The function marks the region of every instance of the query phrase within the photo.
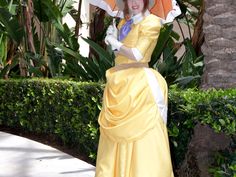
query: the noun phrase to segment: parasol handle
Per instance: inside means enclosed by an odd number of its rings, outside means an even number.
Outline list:
[[[114,17],[113,20],[112,24],[115,29],[116,27],[116,19]]]

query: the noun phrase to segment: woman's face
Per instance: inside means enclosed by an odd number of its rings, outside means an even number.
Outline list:
[[[130,13],[134,15],[138,14],[142,12],[144,7],[144,3],[143,0],[128,0],[127,3],[128,1],[128,6]]]

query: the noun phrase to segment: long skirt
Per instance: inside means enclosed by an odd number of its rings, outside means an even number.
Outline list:
[[[155,70],[148,68],[132,68],[116,71],[111,68],[106,73],[107,83],[105,87],[103,98],[103,105],[98,119],[100,126],[100,136],[96,166],[96,177],[174,177],[173,173],[170,154],[168,137],[166,124],[167,104],[167,84],[163,77]]]

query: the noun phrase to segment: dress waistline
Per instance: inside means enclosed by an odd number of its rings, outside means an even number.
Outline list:
[[[149,67],[148,63],[139,63],[135,62],[137,63],[131,63],[121,64],[117,65],[110,69],[113,71],[118,71],[127,69],[132,68],[148,68]]]

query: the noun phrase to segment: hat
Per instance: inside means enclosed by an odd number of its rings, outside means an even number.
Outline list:
[[[123,0],[116,0],[117,8],[118,6],[119,10],[123,10],[124,8],[124,4]],[[149,0],[149,9],[151,9],[155,4],[154,0]]]

